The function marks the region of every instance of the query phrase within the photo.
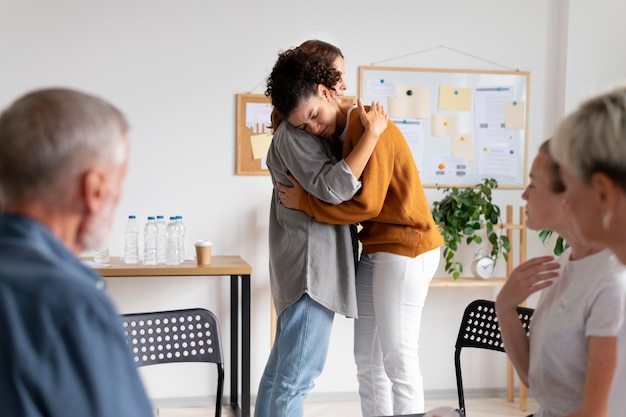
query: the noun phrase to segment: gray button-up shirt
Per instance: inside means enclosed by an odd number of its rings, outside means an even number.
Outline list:
[[[328,309],[348,317],[357,317],[354,256],[349,225],[335,225],[320,223],[303,212],[286,208],[281,204],[276,183],[290,184],[286,173],[291,173],[307,192],[322,200],[335,204],[351,199],[360,188],[361,184],[352,174],[347,164],[336,156],[329,140],[316,137],[294,127],[285,121],[274,132],[272,143],[268,151],[267,164],[274,186],[271,202],[269,229],[270,277],[273,300],[278,314],[306,293],[314,300]]]

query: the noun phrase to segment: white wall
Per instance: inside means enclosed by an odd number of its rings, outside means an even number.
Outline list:
[[[528,158],[533,158],[540,142],[550,134],[563,109],[566,94],[573,90],[571,83],[564,84],[565,56],[578,72],[567,70],[567,78],[585,80],[612,76],[599,69],[611,64],[621,48],[593,42],[595,30],[619,31],[614,39],[625,39],[620,20],[588,0],[574,0],[569,13],[566,0],[510,2],[495,0],[386,1],[377,5],[345,1],[319,0],[314,11],[310,5],[286,0],[222,2],[193,0],[182,2],[152,0],[85,2],[77,0],[39,1],[0,1],[0,108],[29,89],[47,86],[69,86],[99,94],[117,104],[126,113],[132,125],[132,154],[110,246],[112,255],[121,255],[124,217],[132,213],[142,219],[151,214],[183,214],[187,228],[187,250],[192,251],[191,242],[204,237],[213,240],[215,255],[239,254],[253,266],[252,305],[252,389],[254,394],[269,351],[270,303],[268,276],[267,223],[271,188],[268,176],[235,176],[235,93],[260,93],[278,52],[310,38],[319,38],[340,46],[347,59],[348,94],[357,95],[357,67],[441,45],[445,45],[500,65],[493,64],[443,49],[390,61],[383,65],[491,69],[517,68],[531,73]],[[228,280],[216,278],[109,279],[109,290],[122,312],[204,305],[216,311],[222,323],[228,353]],[[454,389],[453,344],[463,307],[473,298],[495,298],[496,289],[434,289],[430,292],[424,314],[421,353],[426,392]],[[326,372],[318,381],[314,393],[356,397],[357,386],[351,351],[352,321],[339,317],[336,322]],[[491,370],[493,356],[476,356],[465,374],[468,389],[505,387],[503,359]],[[209,382],[203,377],[178,383],[158,382],[152,370],[143,371],[152,397],[190,397],[207,395]],[[523,204],[519,190],[500,190],[495,198],[499,204]],[[583,41],[598,54],[589,59],[574,58]],[[529,255],[547,252],[529,232]],[[431,201],[438,197],[437,189],[426,190]],[[623,16],[623,6],[612,6]],[[587,15],[596,17],[587,25]]]
[[[595,2],[587,0],[569,0],[567,39],[567,53],[564,79],[566,83],[564,99],[565,113],[573,111],[582,101],[601,92],[626,82],[626,56],[623,52],[625,31],[623,22],[626,17],[626,2],[618,0],[602,0]]]

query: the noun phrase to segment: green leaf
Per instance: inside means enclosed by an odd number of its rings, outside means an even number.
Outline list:
[[[467,226],[463,229],[463,233],[466,235],[473,235],[475,231],[474,227],[471,226]]]
[[[560,237],[558,237],[554,249],[554,254],[558,256],[562,254],[565,250],[564,244],[564,240]]]
[[[507,254],[510,250],[510,243],[509,238],[505,235],[501,235],[503,236],[500,236],[501,245],[502,245],[506,253],[507,251]]]
[[[549,239],[553,232],[554,231],[548,230],[542,230],[538,232],[538,236],[542,243],[545,244],[548,239]]]

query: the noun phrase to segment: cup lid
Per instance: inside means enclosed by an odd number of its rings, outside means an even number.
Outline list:
[[[195,242],[195,246],[212,246],[212,242],[208,240],[200,240]]]

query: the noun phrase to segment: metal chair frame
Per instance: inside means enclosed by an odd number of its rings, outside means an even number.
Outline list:
[[[217,389],[215,417],[220,417],[221,413],[224,379],[224,364],[218,319],[210,310],[198,308],[188,309],[129,314],[122,315],[124,330],[137,367],[166,363],[199,362],[215,363],[217,367]]]
[[[456,343],[454,356],[459,409],[462,414],[466,417],[465,402],[461,370],[460,355],[462,348],[475,348],[492,350],[502,352],[506,352],[503,344],[497,317],[495,311],[495,301],[479,300],[472,301],[466,308],[460,326]],[[535,309],[519,306],[517,309],[518,315],[527,335],[530,329],[530,322]]]

